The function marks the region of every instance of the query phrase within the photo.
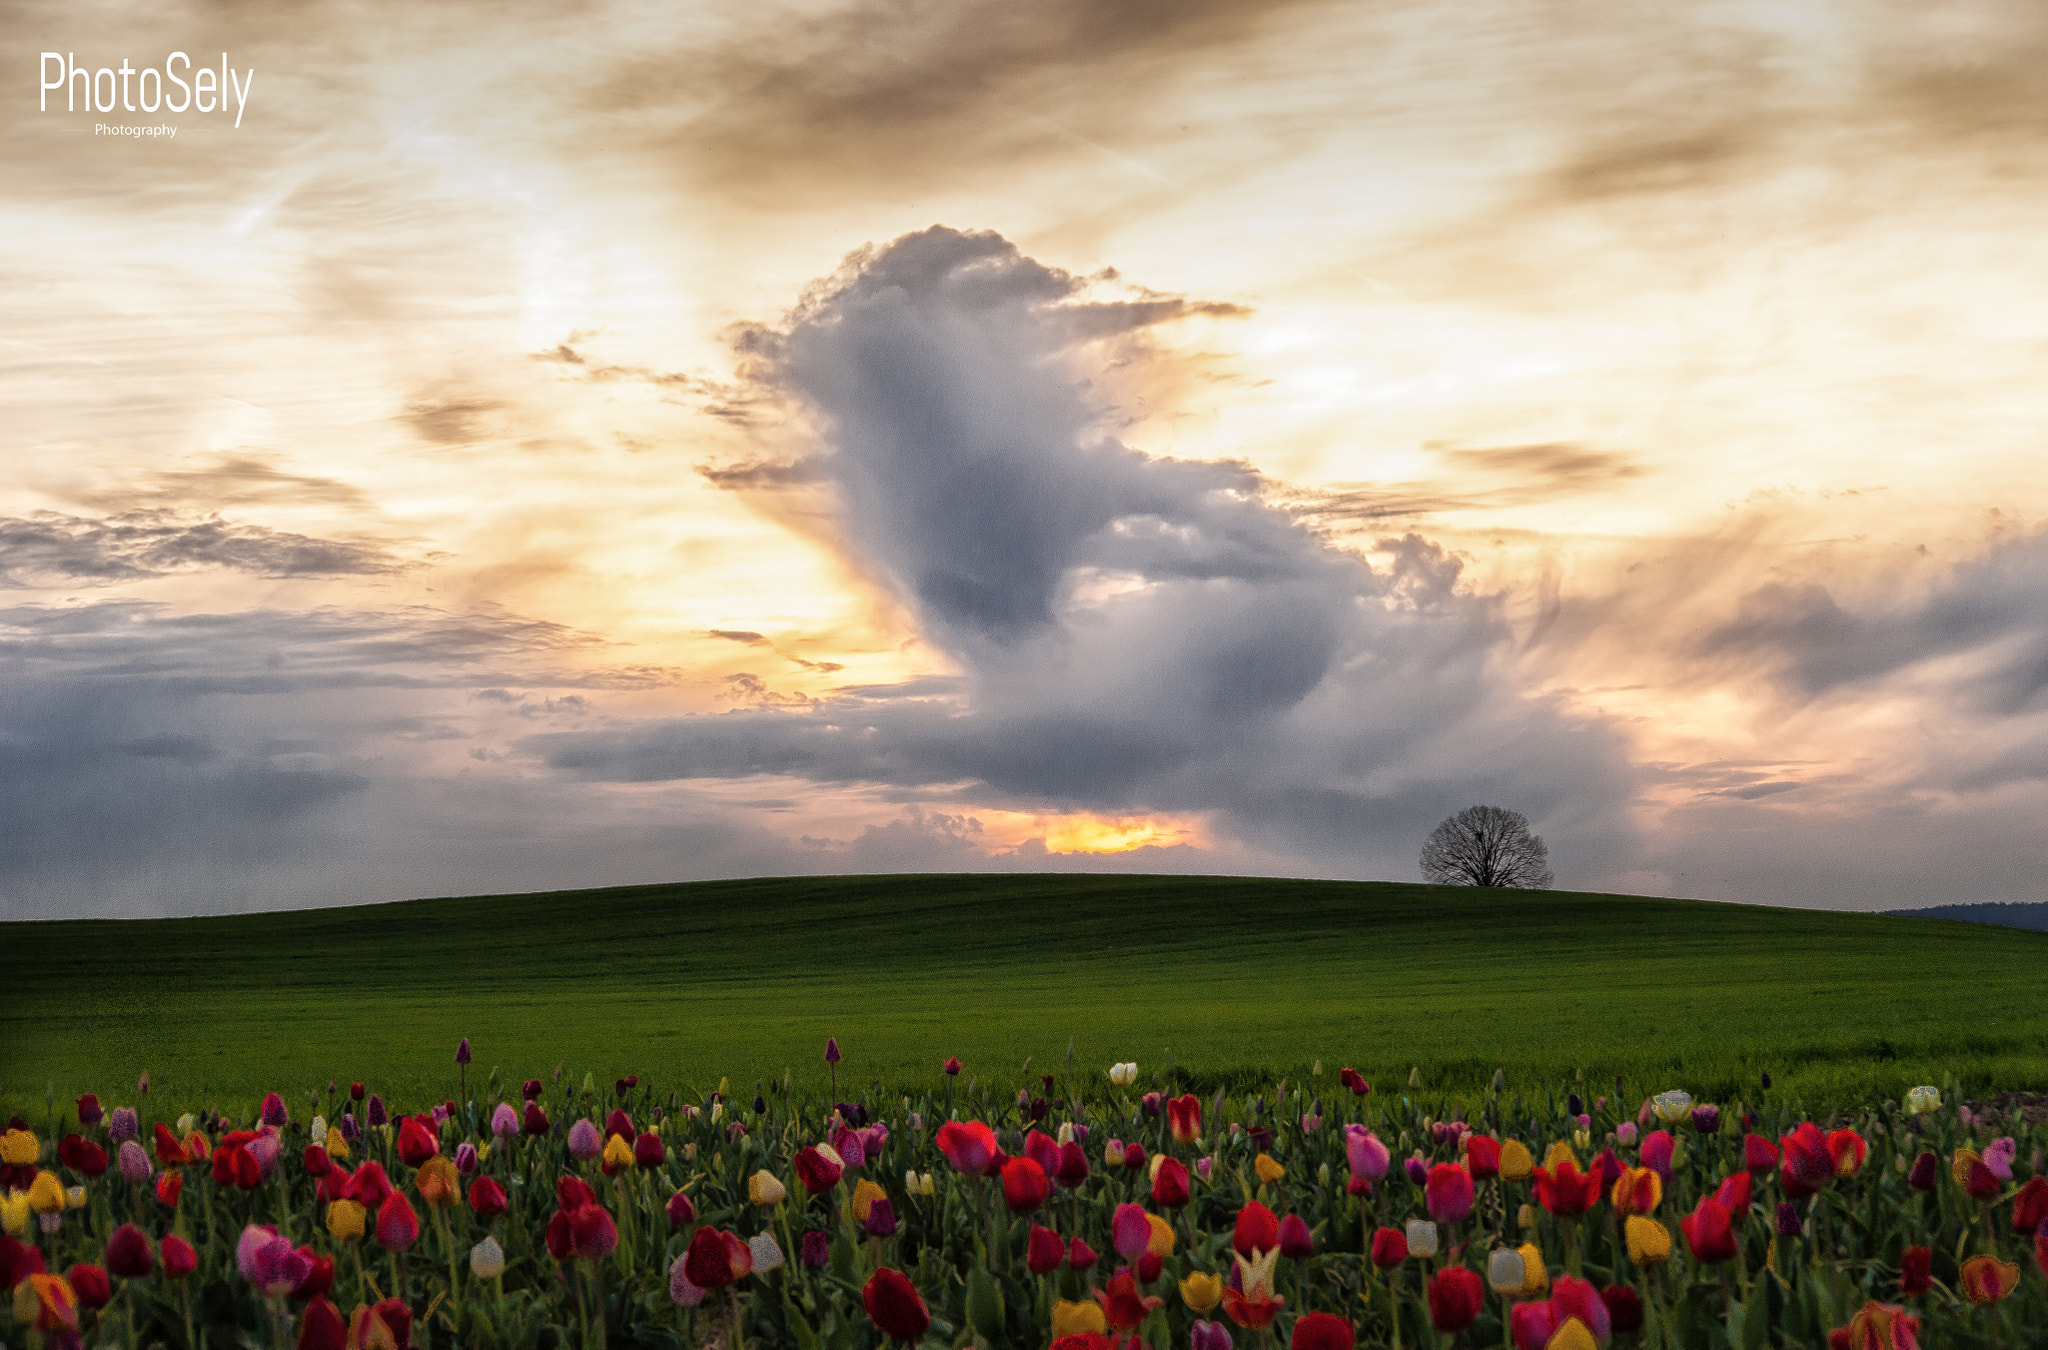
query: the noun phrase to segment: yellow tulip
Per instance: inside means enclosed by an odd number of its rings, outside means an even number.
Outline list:
[[[1625,1227],[1626,1244],[1631,1261],[1640,1267],[1647,1267],[1668,1261],[1672,1251],[1672,1239],[1669,1231],[1663,1224],[1639,1215],[1629,1215]]]
[[[0,1161],[10,1166],[34,1165],[40,1158],[40,1145],[35,1136],[26,1130],[10,1129],[0,1136]]]
[[[1501,1178],[1510,1181],[1522,1181],[1529,1178],[1534,1168],[1534,1160],[1527,1146],[1517,1139],[1508,1139],[1501,1145],[1499,1166]]]
[[[1518,1207],[1517,1216],[1517,1225],[1524,1230],[1533,1227],[1535,1220],[1535,1214],[1534,1207],[1526,1202]]]
[[[86,1188],[81,1185],[69,1187],[66,1193],[66,1204],[68,1208],[83,1208],[87,1202],[87,1195]]]
[[[765,1168],[750,1176],[748,1184],[749,1201],[758,1206],[772,1206],[780,1202],[786,1195],[785,1185]]]
[[[66,1204],[65,1189],[55,1174],[48,1171],[38,1171],[28,1191],[28,1204],[38,1214],[57,1213],[62,1211]]]
[[[1148,1213],[1147,1218],[1150,1230],[1147,1246],[1147,1251],[1162,1258],[1173,1251],[1175,1238],[1171,1225],[1162,1217],[1156,1214]]]
[[[326,1133],[325,1149],[331,1159],[338,1161],[346,1160],[350,1155],[349,1145],[339,1128],[330,1126]]]
[[[31,1212],[25,1192],[0,1191],[0,1227],[9,1235],[19,1237],[25,1233]]]
[[[1968,1185],[1971,1163],[1981,1161],[1981,1154],[1976,1150],[1969,1148],[1959,1148],[1953,1153],[1951,1169],[1952,1176],[1958,1185]]]
[[[1201,1272],[1194,1272],[1179,1282],[1179,1288],[1184,1301],[1195,1314],[1207,1314],[1220,1302],[1223,1286],[1221,1277]]]
[[[1569,1144],[1561,1140],[1552,1144],[1546,1153],[1543,1165],[1546,1169],[1553,1170],[1563,1161],[1571,1161],[1576,1169],[1579,1164],[1577,1155]]]
[[[1524,1264],[1524,1279],[1517,1292],[1518,1298],[1531,1299],[1540,1296],[1549,1285],[1544,1255],[1539,1247],[1532,1243],[1525,1243],[1518,1250]]]
[[[1577,1316],[1568,1318],[1552,1335],[1545,1345],[1545,1350],[1598,1350],[1598,1343],[1588,1327]]]
[[[1261,1181],[1269,1184],[1279,1181],[1285,1174],[1285,1169],[1268,1154],[1260,1153],[1255,1162],[1255,1170]]]
[[[601,1161],[604,1166],[616,1169],[631,1167],[634,1162],[633,1148],[622,1135],[613,1134],[609,1138],[603,1150]]]
[[[429,1205],[451,1207],[462,1199],[459,1174],[453,1162],[445,1156],[437,1155],[426,1160],[420,1167],[416,1185],[422,1200]]]
[[[850,1204],[852,1216],[856,1223],[865,1224],[871,1207],[875,1201],[886,1198],[886,1191],[872,1180],[862,1178],[857,1184],[852,1195]]]
[[[358,1240],[365,1234],[366,1208],[356,1201],[341,1199],[329,1204],[326,1217],[326,1228],[336,1238],[342,1240]]]
[[[1059,1299],[1052,1308],[1052,1337],[1056,1340],[1062,1337],[1087,1333],[1102,1335],[1107,1333],[1106,1318],[1101,1304],[1092,1300],[1081,1302]]]

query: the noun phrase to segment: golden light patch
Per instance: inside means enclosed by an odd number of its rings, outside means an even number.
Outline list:
[[[1039,818],[1047,851],[1058,853],[1118,853],[1148,846],[1168,847],[1178,844],[1201,844],[1200,832],[1193,822],[1176,818],[1148,816],[1106,817],[1084,814],[1071,816]]]

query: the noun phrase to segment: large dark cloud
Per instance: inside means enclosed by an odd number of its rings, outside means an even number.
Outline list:
[[[1319,869],[1405,874],[1421,833],[1448,811],[1477,800],[1509,802],[1554,830],[1565,867],[1613,862],[1625,846],[1629,773],[1611,734],[1526,694],[1503,668],[1509,634],[1493,601],[1459,586],[1460,563],[1420,538],[1387,541],[1383,567],[1331,547],[1292,514],[1265,502],[1259,477],[1243,464],[1149,458],[1110,436],[1111,395],[1099,377],[1133,352],[1142,330],[1183,308],[1104,303],[1084,281],[1026,258],[1001,237],[935,228],[860,255],[779,327],[748,337],[755,376],[807,411],[819,430],[819,469],[839,495],[842,530],[856,561],[891,589],[962,673],[952,693],[864,688],[805,711],[755,710],[538,736],[525,743],[555,768],[590,779],[644,781],[777,774],[844,784],[870,783],[1015,809],[1218,812],[1227,836]]]

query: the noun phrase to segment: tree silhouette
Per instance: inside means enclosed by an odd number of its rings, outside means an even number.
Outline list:
[[[1425,881],[1437,884],[1536,889],[1548,889],[1554,881],[1544,840],[1531,832],[1527,818],[1518,812],[1492,806],[1473,805],[1446,819],[1433,830],[1421,850],[1421,871]]]

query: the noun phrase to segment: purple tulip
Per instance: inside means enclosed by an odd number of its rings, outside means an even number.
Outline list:
[[[1922,1151],[1916,1158],[1908,1174],[1908,1184],[1910,1189],[1917,1192],[1931,1192],[1936,1189],[1938,1162],[1936,1154],[1931,1151]]]
[[[237,1260],[240,1272],[246,1280],[268,1296],[285,1294],[305,1280],[313,1268],[313,1257],[302,1253],[273,1227],[248,1225],[238,1241]]]
[[[139,1136],[139,1121],[137,1112],[134,1108],[116,1107],[111,1113],[109,1124],[109,1138],[116,1142],[135,1139]]]
[[[448,1106],[444,1103],[434,1105],[430,1112],[437,1128],[445,1125],[450,1115]]]
[[[122,1178],[132,1184],[139,1184],[148,1180],[153,1173],[149,1157],[137,1140],[130,1139],[122,1142],[118,1155],[118,1165]]]
[[[856,1169],[865,1167],[866,1151],[861,1134],[843,1125],[833,1134],[832,1147],[840,1156],[845,1168]]]
[[[1146,1119],[1157,1119],[1162,1111],[1162,1094],[1156,1091],[1144,1093],[1141,1099],[1141,1106]]]
[[[801,1261],[807,1268],[822,1269],[829,1262],[829,1240],[825,1231],[813,1230],[804,1234],[801,1246]]]
[[[519,1116],[508,1103],[501,1103],[496,1106],[491,1118],[491,1132],[500,1139],[509,1138],[517,1134],[520,1128]]]
[[[1779,1236],[1788,1237],[1800,1236],[1803,1231],[1802,1222],[1795,1206],[1790,1201],[1782,1201],[1776,1207],[1776,1231]]]
[[[1618,1141],[1624,1147],[1632,1146],[1637,1142],[1638,1134],[1638,1126],[1632,1121],[1620,1123],[1615,1133]]]
[[[369,1096],[367,1108],[367,1122],[370,1127],[382,1127],[388,1123],[388,1114],[384,1103],[380,1095],[374,1093]]]
[[[345,1111],[341,1119],[339,1127],[344,1141],[354,1141],[360,1138],[361,1130],[353,1113]]]
[[[104,1112],[96,1096],[89,1093],[78,1098],[76,1102],[78,1118],[82,1126],[89,1126],[97,1124],[104,1118]]]
[[[1208,1321],[1196,1321],[1190,1328],[1190,1350],[1233,1350],[1233,1342],[1227,1328],[1218,1322]]]
[[[835,1064],[840,1061],[842,1056],[835,1037],[829,1037],[825,1053],[825,1059],[827,1063]]]
[[[1297,1259],[1312,1256],[1315,1250],[1313,1235],[1306,1222],[1297,1214],[1289,1214],[1281,1223],[1279,1229],[1279,1249],[1283,1257]]]
[[[1411,1184],[1420,1187],[1427,1183],[1429,1171],[1429,1164],[1419,1155],[1406,1160],[1405,1167],[1407,1176]]]
[[[692,1283],[685,1273],[686,1254],[677,1257],[671,1265],[669,1275],[669,1290],[673,1301],[682,1306],[693,1307],[703,1302],[707,1291]]]
[[[458,1172],[465,1177],[473,1174],[478,1169],[479,1159],[475,1146],[469,1142],[465,1141],[457,1147],[454,1160]]]
[[[568,1136],[568,1148],[571,1156],[580,1161],[586,1161],[599,1155],[603,1148],[603,1141],[595,1125],[586,1118],[579,1118],[570,1128]]]
[[[886,1196],[872,1200],[865,1223],[866,1232],[872,1237],[883,1238],[893,1236],[897,1230],[897,1220],[893,1208],[893,1202]]]
[[[695,1220],[694,1206],[690,1198],[685,1192],[678,1190],[671,1197],[664,1208],[672,1227],[679,1229],[693,1224]]]
[[[1197,1161],[1196,1168],[1197,1173],[1205,1182],[1210,1179],[1213,1169],[1213,1158],[1205,1156]]]
[[[287,1125],[289,1118],[287,1108],[280,1094],[273,1091],[264,1095],[259,1110],[260,1123],[282,1129]]]
[[[1718,1133],[1720,1126],[1720,1111],[1717,1106],[1710,1104],[1702,1104],[1694,1107],[1691,1112],[1691,1122],[1696,1132],[1704,1135]]]
[[[463,1037],[458,1046],[455,1056],[455,1062],[459,1065],[466,1066],[472,1059],[470,1043],[468,1037]]]

